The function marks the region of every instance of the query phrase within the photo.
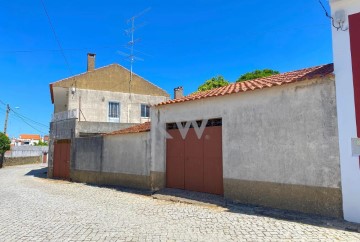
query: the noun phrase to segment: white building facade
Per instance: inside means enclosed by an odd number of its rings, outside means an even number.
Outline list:
[[[336,91],[337,105],[340,155],[341,169],[341,177],[343,204],[344,219],[350,221],[360,223],[360,182],[359,151],[360,141],[355,139],[360,137],[360,67],[360,1],[356,0],[330,0],[331,8],[331,14],[334,19],[334,26],[332,29],[334,62],[336,81]]]

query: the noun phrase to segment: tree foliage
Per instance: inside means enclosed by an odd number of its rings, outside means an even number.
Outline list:
[[[222,75],[218,75],[218,76],[212,78],[208,80],[200,86],[199,85],[198,91],[205,91],[220,87],[224,86],[229,85],[229,82],[225,80],[223,76]]]
[[[0,168],[4,167],[3,166],[4,159],[5,155],[4,155],[6,151],[10,150],[10,145],[11,141],[9,139],[5,134],[0,132]]]
[[[0,132],[0,154],[4,154],[6,151],[10,150],[10,145],[11,141],[10,140],[5,134]]]
[[[44,142],[40,140],[39,142],[34,144],[34,146],[48,146],[48,144],[45,140]]]
[[[274,70],[268,69],[265,69],[261,70],[254,70],[256,71],[246,73],[242,75],[238,78],[237,82],[239,82],[256,79],[259,78],[265,77],[277,74],[279,74],[279,72]]]

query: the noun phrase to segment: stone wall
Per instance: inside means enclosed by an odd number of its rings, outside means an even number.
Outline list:
[[[4,163],[3,166],[13,166],[20,165],[42,163],[42,156],[35,156],[31,157],[5,157]]]

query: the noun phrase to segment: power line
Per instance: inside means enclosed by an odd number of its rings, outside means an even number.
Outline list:
[[[42,52],[59,52],[62,50],[58,49],[31,49],[27,50],[0,50],[0,53],[25,53]],[[82,48],[73,48],[63,49],[63,51],[81,51],[93,49],[108,49],[116,47],[127,47],[127,45],[111,45],[107,46],[92,47]]]
[[[10,108],[10,111],[14,113],[18,119],[20,119],[28,125],[34,129],[44,134],[46,134],[46,132],[44,132],[33,126],[34,125],[40,126],[45,128],[49,128],[49,126],[42,123],[38,122],[19,113]],[[0,103],[6,106],[8,105],[0,99]],[[0,110],[5,111],[4,109],[0,107]],[[34,123],[33,124],[33,125],[29,123],[30,122]]]
[[[15,116],[12,117],[15,117],[21,120],[30,127],[39,132],[43,134],[47,134],[47,132],[45,132],[35,127],[29,123],[23,118],[15,113],[14,112]]]
[[[55,31],[55,29],[53,25],[47,10],[45,4],[43,0],[40,0],[42,4],[43,8],[45,12],[49,23],[52,31],[54,35],[56,41],[58,45],[62,55],[64,59],[68,69],[70,73],[70,75],[72,75],[72,71],[68,61],[62,47],[57,35]]]
[[[49,126],[44,124],[31,119],[21,114],[16,112],[12,109],[11,110],[12,112],[17,115],[22,117],[23,118],[28,120],[29,121],[33,122],[33,123],[38,125],[41,126],[48,128]]]

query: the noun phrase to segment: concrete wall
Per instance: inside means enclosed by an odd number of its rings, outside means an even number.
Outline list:
[[[96,137],[80,138],[75,138],[75,149],[73,153],[73,157],[71,163],[71,179],[75,181],[99,184],[116,185],[139,188],[150,189],[150,135],[148,131],[143,133],[137,133]]]
[[[75,132],[76,137],[80,137],[85,135],[88,134],[97,134],[108,133],[114,131],[123,129],[136,125],[136,123],[119,123],[99,122],[92,122],[82,121],[76,123],[76,134]]]
[[[112,172],[132,174],[148,176],[150,171],[150,161],[151,157],[150,152],[151,152],[150,145],[150,132],[144,132],[140,133],[137,133],[105,136],[104,139],[103,162],[103,172]]]
[[[118,130],[127,128],[136,124],[126,123],[90,122],[83,121],[79,122],[75,119],[67,119],[69,120],[64,120],[56,122],[51,122],[50,127],[49,154],[48,152],[48,176],[52,177],[53,158],[54,146],[54,141],[64,139],[72,139],[78,137],[93,136],[97,134],[107,133]],[[72,144],[72,147],[76,147],[75,144]]]
[[[5,157],[25,157],[38,156],[42,156],[44,152],[48,153],[49,146],[12,146],[10,152],[9,152],[5,154]]]
[[[298,210],[336,216],[341,216],[341,202],[339,156],[338,149],[337,118],[335,99],[335,84],[333,78],[310,80],[283,86],[213,98],[155,107],[152,113],[152,157],[151,171],[157,173],[157,177],[165,178],[158,175],[165,172],[166,142],[163,131],[166,123],[216,118],[222,118],[223,140],[223,173],[225,197],[245,202]],[[311,203],[315,211],[307,211],[300,203],[308,200],[307,207]],[[269,184],[268,191],[261,190],[257,182]],[[302,194],[291,194],[291,187],[297,187]],[[320,188],[316,191],[322,190],[321,197],[314,197],[314,188]],[[269,202],[257,199],[261,196],[266,196],[274,200]],[[335,196],[328,205],[321,204],[331,196]],[[280,189],[283,184],[290,185],[286,191]],[[253,199],[245,200],[244,197],[249,197],[253,190]],[[292,204],[299,204],[295,209]],[[322,210],[321,206],[330,207]]]
[[[121,92],[116,92],[93,90],[77,89],[76,95],[69,95],[68,100],[68,110],[72,109],[79,108],[79,96],[81,96],[81,109],[84,116],[80,115],[80,118],[83,122],[85,116],[86,121],[97,122],[108,122],[108,108],[109,102],[120,102],[120,123],[141,123],[149,120],[147,119],[141,119],[141,104],[153,105],[167,100],[169,98],[166,96],[159,96],[123,93]]]
[[[355,113],[354,92],[353,75],[349,31],[338,31],[332,27],[333,47],[334,63],[336,79],[336,91],[339,132],[339,140],[341,167],[342,188],[343,200],[344,218],[349,221],[356,222],[360,222],[360,187],[359,156],[352,156],[351,147],[351,138],[357,138],[357,133]],[[338,11],[345,10],[345,27],[348,27],[348,15],[354,14],[360,12],[360,2],[356,0],[341,0],[336,1],[332,0],[331,3],[332,17]]]

